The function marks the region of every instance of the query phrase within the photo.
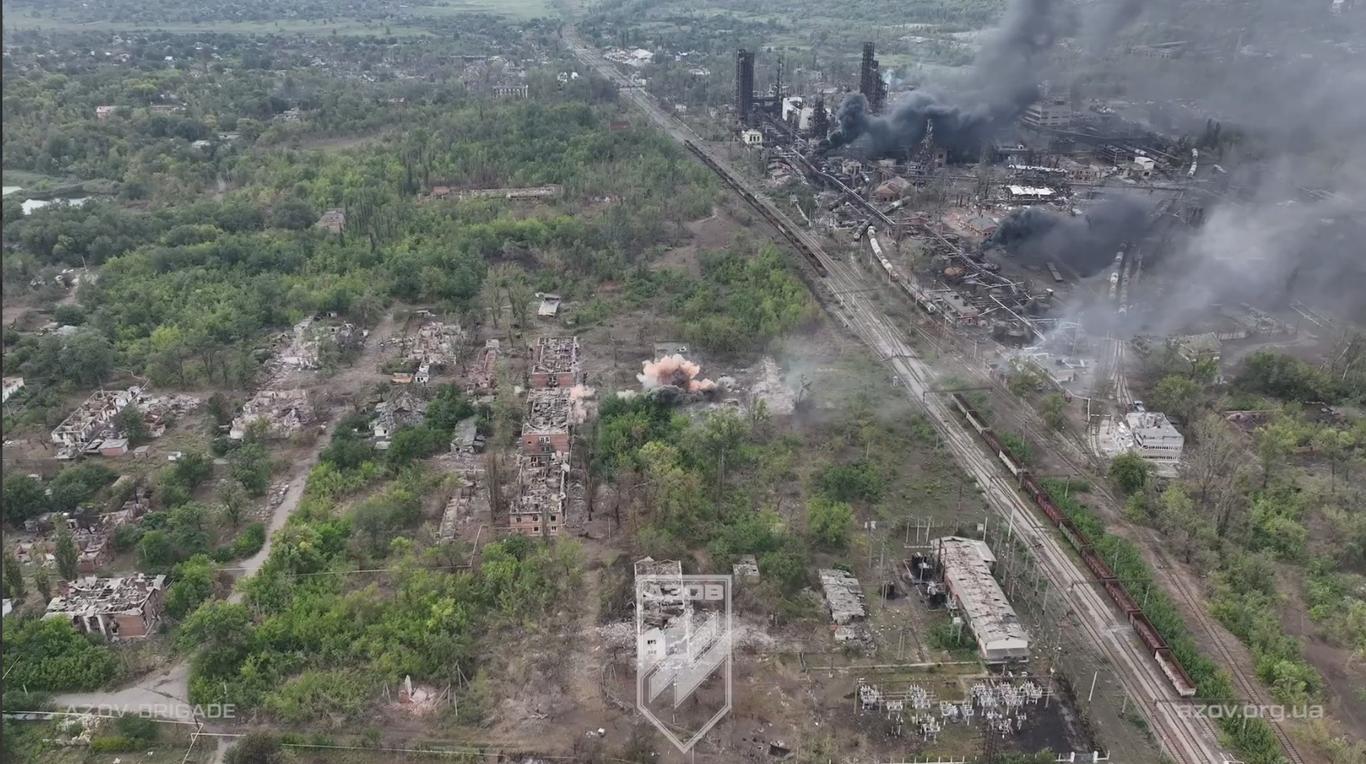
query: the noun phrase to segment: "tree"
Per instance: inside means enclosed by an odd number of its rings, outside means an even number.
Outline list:
[[[243,518],[244,513],[249,503],[249,499],[244,488],[241,483],[235,480],[224,480],[219,483],[218,494],[218,499],[222,506],[224,516],[231,527],[235,528],[239,526]]]
[[[271,210],[271,224],[276,227],[293,230],[304,230],[312,227],[319,217],[317,210],[305,200],[295,197],[289,197],[277,203]]]
[[[115,418],[115,427],[127,437],[131,446],[141,445],[150,439],[150,432],[147,426],[142,412],[136,404],[129,404],[119,411]]]
[[[234,478],[239,481],[249,496],[258,497],[263,496],[268,489],[271,470],[271,463],[269,455],[264,446],[259,442],[249,442],[237,449],[230,459],[231,471]]]
[[[112,373],[116,357],[115,350],[107,338],[91,330],[81,330],[68,339],[62,349],[60,356],[62,366],[69,378],[81,385],[88,387],[100,384]]]
[[[213,596],[215,568],[207,555],[199,554],[175,566],[173,576],[175,581],[167,588],[165,602],[166,610],[172,617],[181,618],[193,611],[203,602]]]
[[[1351,430],[1338,430],[1331,427],[1324,427],[1315,432],[1311,442],[1315,451],[1319,453],[1330,463],[1330,491],[1336,494],[1336,478],[1339,467],[1348,458],[1356,444],[1355,435]]]
[[[1257,451],[1261,462],[1263,478],[1261,487],[1266,488],[1272,478],[1276,474],[1300,442],[1301,428],[1298,422],[1290,417],[1281,416],[1257,430]]]
[[[1109,475],[1124,493],[1132,494],[1142,489],[1146,484],[1150,470],[1147,461],[1137,454],[1132,452],[1127,452],[1114,458],[1109,468]]]
[[[117,476],[112,470],[102,464],[86,463],[66,468],[50,481],[48,488],[49,492],[48,508],[52,511],[61,512],[72,512],[89,500],[101,489],[115,480]]]
[[[1040,412],[1046,425],[1056,431],[1062,431],[1066,425],[1066,403],[1062,395],[1057,393],[1044,397],[1040,407]]]
[[[108,647],[96,644],[77,632],[68,619],[35,618],[22,620],[7,618],[4,622],[4,638],[7,687],[24,687],[31,692],[56,692],[92,689],[108,683],[117,673],[118,661]]]
[[[808,532],[815,544],[830,549],[843,549],[847,544],[854,522],[853,510],[847,503],[822,499],[815,499],[808,506]]]
[[[228,425],[233,419],[233,406],[231,400],[221,392],[215,392],[209,398],[206,405],[207,410],[217,426]]]
[[[1213,510],[1216,517],[1217,536],[1225,536],[1232,518],[1232,510],[1239,505],[1234,487],[1243,470],[1244,450],[1225,420],[1217,414],[1209,414],[1197,421],[1191,433],[1195,442],[1195,448],[1185,450],[1182,466],[1183,475],[1194,484],[1196,502],[1202,511],[1209,512]]]
[[[64,526],[59,530],[54,549],[54,554],[59,574],[67,581],[75,580],[78,574],[79,553],[70,530]]]
[[[1160,380],[1149,397],[1154,408],[1178,419],[1189,423],[1195,414],[1200,402],[1202,391],[1201,386],[1189,378],[1181,375],[1169,375]]]
[[[16,526],[22,525],[24,520],[40,515],[48,511],[49,501],[42,483],[38,480],[27,475],[10,474],[3,477],[3,514],[6,521]]]
[[[426,426],[404,427],[394,434],[390,446],[385,455],[390,465],[394,467],[401,467],[434,454],[441,450],[443,440],[439,433]]]
[[[40,566],[34,573],[33,577],[33,581],[35,588],[39,593],[42,598],[42,604],[44,605],[52,599],[51,580],[48,572],[45,567]]]
[[[265,732],[249,732],[240,738],[236,744],[228,751],[225,757],[226,764],[283,764],[287,759],[280,740],[276,735]]]
[[[23,600],[25,593],[25,583],[23,579],[21,565],[15,556],[7,550],[4,554],[3,568],[4,590],[6,597],[16,600]]]
[[[176,551],[169,535],[165,531],[157,529],[146,532],[138,543],[138,553],[141,567],[149,571],[164,571],[168,569],[175,563]]]

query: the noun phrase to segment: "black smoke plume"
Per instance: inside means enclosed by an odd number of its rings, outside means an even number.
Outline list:
[[[837,113],[839,129],[830,136],[822,150],[830,151],[867,136],[874,157],[902,156],[933,130],[934,142],[957,158],[974,158],[984,144],[1001,128],[1012,123],[1040,96],[1034,76],[1039,55],[1053,46],[1058,38],[1075,29],[1074,18],[1058,0],[1014,0],[1001,24],[977,57],[967,78],[948,93],[926,88],[912,93],[898,104],[887,118],[868,115],[866,102],[861,94],[852,94],[844,100]]]
[[[1041,264],[1049,260],[1057,261],[1083,278],[1101,272],[1112,263],[1116,254],[1125,243],[1135,243],[1146,234],[1150,209],[1148,205],[1123,197],[1102,200],[1077,217],[1035,207],[1016,210],[1004,219],[985,246],[1002,248],[1012,257],[1023,261]]]

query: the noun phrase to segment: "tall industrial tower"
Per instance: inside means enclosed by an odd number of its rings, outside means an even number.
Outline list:
[[[874,113],[881,113],[886,97],[886,87],[881,78],[879,61],[875,58],[874,42],[865,42],[863,46],[860,73],[859,90],[866,100],[870,111]]]
[[[742,124],[747,124],[753,107],[754,97],[754,52],[743,49],[738,49],[736,57],[736,112],[738,121]]]

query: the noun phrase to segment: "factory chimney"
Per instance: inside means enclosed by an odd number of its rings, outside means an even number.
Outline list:
[[[860,73],[859,91],[865,98],[869,111],[873,113],[880,113],[886,98],[886,87],[881,78],[879,61],[875,58],[874,42],[864,42],[863,46]]]
[[[743,49],[738,49],[736,59],[736,111],[738,121],[743,125],[748,124],[753,105],[754,95],[754,53]]]

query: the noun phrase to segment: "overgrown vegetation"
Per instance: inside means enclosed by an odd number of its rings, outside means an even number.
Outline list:
[[[1063,480],[1045,479],[1040,482],[1055,503],[1092,541],[1098,553],[1108,562],[1118,578],[1125,582],[1126,590],[1145,592],[1143,610],[1196,685],[1199,696],[1212,703],[1240,703],[1227,673],[1199,651],[1180,612],[1160,587],[1154,587],[1153,576],[1137,547],[1131,542],[1108,533],[1098,515],[1081,503]],[[1278,764],[1283,761],[1280,745],[1267,722],[1259,718],[1224,717],[1219,720],[1220,728],[1243,759],[1260,764]]]

